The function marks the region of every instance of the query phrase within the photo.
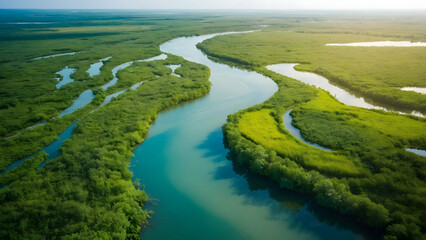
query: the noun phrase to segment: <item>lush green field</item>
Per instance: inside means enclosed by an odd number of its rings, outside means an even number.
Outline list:
[[[328,152],[320,150],[294,140],[294,138],[278,124],[272,116],[270,110],[265,109],[253,112],[249,112],[243,115],[239,121],[238,126],[239,130],[243,136],[259,144],[277,152],[280,156],[292,158],[299,164],[309,169],[314,169],[326,174],[333,176],[350,177],[365,176],[369,174],[368,168],[364,166],[356,159],[350,159],[346,156],[337,154],[334,152]]]
[[[204,42],[198,46],[216,60],[232,65],[257,71],[272,78],[279,86],[278,92],[263,104],[239,112],[228,117],[228,122],[223,128],[227,144],[234,159],[246,165],[254,172],[268,177],[278,182],[282,187],[313,195],[320,204],[334,209],[344,214],[352,215],[381,233],[385,239],[424,239],[426,228],[424,216],[426,216],[425,189],[426,162],[425,158],[406,151],[406,147],[426,149],[426,121],[421,118],[345,106],[323,91],[306,85],[295,80],[267,70],[264,65],[282,62],[306,62],[303,69],[308,69],[316,64],[330,66],[329,71],[340,76],[349,76],[356,77],[356,83],[368,88],[374,85],[379,86],[382,92],[396,86],[403,86],[405,80],[404,76],[424,87],[424,59],[423,49],[409,49],[405,52],[391,49],[329,48],[322,45],[328,42],[352,42],[379,39],[365,34],[347,34],[342,27],[342,34],[310,33],[295,33],[275,30],[230,36],[220,36]],[[305,139],[334,150],[330,152],[323,151],[310,146],[290,135],[283,125],[282,116],[288,109],[292,109],[293,124],[300,129]],[[414,93],[416,108],[425,103],[424,96]],[[379,80],[381,76],[386,76],[386,80]],[[395,65],[406,66],[396,69]],[[349,60],[357,63],[349,64]]]
[[[41,170],[36,167],[47,158],[42,151],[18,167],[1,175],[0,184],[5,188],[0,189],[0,239],[138,239],[142,223],[146,222],[148,213],[141,208],[148,198],[137,182],[132,182],[132,174],[129,170],[129,160],[136,145],[141,143],[146,136],[150,125],[161,111],[178,104],[207,94],[210,88],[209,70],[204,66],[186,61],[180,57],[170,56],[165,60],[150,62],[140,62],[118,72],[119,82],[105,91],[99,87],[112,79],[111,69],[126,62],[153,57],[160,54],[159,45],[174,37],[231,30],[246,30],[251,28],[251,21],[238,25],[227,21],[228,16],[218,17],[193,15],[189,16],[179,13],[171,15],[166,19],[155,14],[135,12],[129,13],[110,12],[100,13],[87,12],[71,14],[59,11],[1,11],[4,22],[48,21],[53,24],[33,25],[1,24],[0,81],[2,85],[0,92],[0,136],[10,136],[18,132],[19,136],[0,139],[0,169],[5,169],[10,163],[37,152],[55,140],[57,136],[73,122],[79,120],[70,139],[60,148],[60,157],[50,160]],[[67,116],[55,118],[61,111],[71,105],[73,100],[87,89],[92,89],[96,95],[90,104]],[[74,82],[56,90],[56,72],[66,66],[77,69],[73,76]],[[90,65],[108,56],[112,56],[101,69],[101,74],[92,78],[86,72]],[[96,110],[108,95],[123,89],[129,90],[110,103]],[[32,60],[36,57],[76,51],[76,55]],[[183,77],[172,76],[167,64],[183,64],[176,72]],[[45,119],[49,123],[32,129],[24,129]],[[142,80],[144,84],[132,92],[129,87]]]
[[[426,61],[426,47],[403,48],[391,47],[348,47],[324,46],[328,43],[342,43],[391,40],[397,41],[408,40],[426,41],[425,19],[417,20],[409,23],[393,26],[394,22],[400,23],[396,20],[391,21],[384,26],[376,26],[374,21],[360,21],[367,29],[377,27],[374,37],[368,32],[352,32],[353,23],[349,21],[348,26],[329,23],[304,24],[306,28],[305,31],[295,30],[300,28],[288,27],[284,29],[273,28],[251,34],[222,36],[215,39],[210,39],[199,45],[202,50],[211,56],[216,57],[231,63],[247,65],[253,67],[281,63],[302,63],[296,67],[297,70],[313,72],[321,75],[327,78],[332,82],[345,88],[356,94],[365,97],[368,101],[376,102],[394,110],[426,112],[426,95],[418,93],[399,90],[403,87],[426,87],[426,69],[423,65]],[[392,27],[401,35],[387,37],[379,36],[382,31],[384,36],[385,30]],[[340,31],[335,30],[339,26],[341,27]],[[231,44],[233,48],[229,48]]]

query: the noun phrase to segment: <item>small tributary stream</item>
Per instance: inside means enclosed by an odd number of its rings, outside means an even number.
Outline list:
[[[70,139],[72,135],[72,132],[78,120],[77,120],[68,127],[59,135],[58,134],[58,139],[53,142],[41,150],[49,154],[48,159],[49,160],[59,156],[59,148],[61,147],[65,140]],[[81,108],[85,106],[91,102],[95,96],[92,90],[88,89],[79,95],[79,97],[75,99],[72,105],[61,112],[58,117],[61,117],[71,114]],[[117,73],[120,70],[131,65],[134,61],[122,64],[113,69],[113,74],[114,78],[109,82],[102,86],[106,89],[116,84],[118,80]],[[19,166],[24,162],[34,156],[36,154],[33,154],[24,158],[14,162],[8,166],[5,170],[1,171],[0,170],[0,174],[3,174],[10,170],[15,168]],[[107,96],[102,104],[92,112],[101,107],[109,103],[113,98],[117,97],[123,93],[127,91],[127,89],[124,89],[117,92],[111,94]],[[70,76],[74,71],[74,69],[70,69],[67,67],[61,71],[57,73],[62,74],[64,78],[68,78],[67,82],[72,82],[73,80]],[[163,54],[150,58],[141,60],[137,60],[137,62],[147,62],[157,60],[163,60],[167,58],[167,55]],[[131,90],[134,90],[141,86],[143,82],[139,82],[130,87]],[[47,124],[47,122],[40,122],[26,129],[31,129],[41,125]],[[23,132],[20,132],[10,137],[6,138],[7,139],[20,135]],[[100,60],[101,63],[110,59],[110,57]],[[45,160],[39,167],[43,167],[47,162]],[[92,69],[91,71],[93,74],[95,70]],[[98,65],[97,67],[101,67],[103,65]]]
[[[210,61],[203,53],[196,48],[196,44],[217,35],[208,35],[174,39],[160,46],[161,51],[184,57],[185,59],[208,66],[211,70],[212,87],[210,93],[204,97],[160,114],[154,125],[151,126],[149,136],[134,152],[135,157],[131,159],[131,170],[153,200],[144,207],[155,212],[149,221],[149,225],[141,234],[141,238],[146,240],[155,239],[268,239],[367,239],[366,234],[360,233],[357,224],[316,206],[311,200],[294,193],[277,188],[273,183],[249,174],[244,168],[234,164],[226,158],[228,150],[224,148],[221,127],[226,121],[227,115],[242,109],[266,101],[278,88],[272,80],[257,73],[238,69]]]
[[[344,104],[368,109],[377,109],[386,111],[390,111],[384,107],[376,105],[371,104],[365,101],[364,98],[356,96],[347,91],[332,84],[325,78],[319,75],[313,73],[297,71],[293,68],[298,64],[290,63],[279,64],[271,65],[267,66],[268,69],[277,73],[293,78],[309,85],[315,86],[327,91],[333,95],[336,99]],[[302,136],[300,135],[300,131],[291,125],[292,120],[290,114],[290,110],[283,115],[283,120],[287,129],[296,137],[300,140],[308,144],[323,150],[330,150],[314,143],[310,143],[304,140]],[[426,156],[426,151],[421,149],[415,149],[407,148],[406,150],[422,156]],[[416,111],[409,113],[397,112],[403,114],[410,114],[415,116],[424,117],[424,115]]]

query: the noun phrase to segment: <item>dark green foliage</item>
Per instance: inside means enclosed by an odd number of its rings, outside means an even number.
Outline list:
[[[0,10],[2,22],[47,21],[47,25],[24,25],[0,24],[0,136],[11,136],[18,132],[23,134],[12,138],[0,140],[0,170],[6,168],[12,162],[35,153],[53,141],[68,125],[80,118],[72,137],[63,146],[59,157],[50,161],[44,168],[37,170],[37,166],[47,157],[44,153],[38,154],[20,166],[0,176],[0,185],[7,186],[0,190],[0,239],[139,239],[141,224],[147,220],[148,214],[141,208],[148,198],[137,183],[132,181],[132,174],[128,169],[129,160],[136,145],[141,143],[159,112],[187,100],[202,96],[209,91],[208,68],[170,55],[167,60],[147,63],[137,63],[117,73],[120,81],[106,91],[98,88],[112,79],[111,69],[123,63],[160,55],[159,44],[176,37],[219,32],[257,29],[260,24],[269,24],[271,29],[282,31],[292,28],[296,33],[279,33],[275,36],[299,37],[333,34],[342,34],[342,39],[372,39],[371,36],[424,40],[418,24],[403,24],[396,30],[381,22],[369,25],[359,24],[359,20],[334,21],[338,16],[326,17],[308,16],[293,18],[278,13],[265,16],[250,13],[242,14],[169,14],[167,18],[147,12],[86,12],[74,13],[55,11]],[[370,165],[373,177],[347,178],[332,178],[317,171],[303,169],[295,159],[279,156],[275,151],[254,143],[240,134],[237,125],[242,112],[229,116],[228,123],[223,129],[227,144],[236,160],[248,166],[251,171],[267,176],[286,188],[312,195],[323,205],[342,213],[354,216],[386,234],[384,239],[423,239],[426,226],[424,181],[426,164],[423,158],[401,151],[404,146],[425,146],[426,139],[403,138],[395,140],[370,131],[356,134],[364,126],[348,121],[356,115],[295,108],[293,113],[297,125],[308,139],[336,149]],[[276,80],[280,90],[265,103],[247,110],[253,111],[268,107],[278,124],[285,110],[316,99],[320,91],[267,70],[262,66],[274,56],[274,62],[287,61],[305,63],[300,69],[326,74],[326,68],[335,74],[345,62],[337,59],[337,69],[329,69],[335,62],[325,68],[316,66],[298,56],[302,50],[309,52],[308,56],[320,56],[311,52],[317,45],[302,46],[301,51],[294,51],[291,46],[273,45],[275,56],[263,48],[253,34],[243,34],[244,41],[232,44],[225,42],[224,53],[208,48],[214,41],[208,41],[198,46],[213,56],[216,61],[224,61],[232,65],[257,71]],[[92,89],[96,95],[92,103],[68,116],[52,119],[71,104],[74,99],[87,89]],[[367,96],[396,96],[403,107],[422,105],[423,96],[413,93],[380,92],[384,86],[379,86]],[[56,91],[55,87],[57,72],[66,66],[77,69],[72,77],[75,81]],[[143,85],[134,91],[127,91],[105,106],[91,112],[102,103],[107,95],[125,89],[143,80]],[[108,56],[112,56],[101,69],[101,75],[90,78],[86,71],[90,65]],[[171,76],[166,64],[183,64],[176,71],[182,78]],[[387,147],[393,145],[398,149],[385,154],[373,147],[380,143]],[[77,51],[74,56],[69,56],[32,60],[37,57]],[[49,121],[46,125],[29,130],[25,128],[41,121]],[[232,56],[230,47],[237,52],[243,47],[245,56]],[[251,39],[255,44],[255,48],[243,43]],[[349,56],[345,49],[335,56]],[[419,74],[412,82],[417,83],[423,77]],[[267,55],[247,54],[254,50]],[[413,96],[418,100],[411,102],[406,100]],[[261,38],[269,33],[254,34]],[[333,81],[339,82],[339,78],[333,74]],[[222,39],[235,39],[230,35]],[[332,132],[332,139],[325,132]],[[388,28],[377,33],[384,26]],[[327,60],[331,59],[326,51]],[[392,87],[400,84],[393,82]],[[366,153],[359,154],[360,149]]]
[[[335,183],[315,171],[306,171],[295,162],[287,158],[284,159],[276,155],[274,151],[266,150],[261,146],[254,143],[246,139],[240,134],[235,126],[238,122],[230,117],[227,124],[223,128],[226,141],[226,146],[230,148],[232,157],[242,164],[246,165],[255,173],[266,176],[279,183],[281,187],[309,194],[315,195],[318,203],[324,206],[332,208],[339,212],[357,217],[369,225],[373,227],[381,228],[389,222],[389,211],[381,205],[375,203],[366,197],[358,196],[351,193],[346,185]]]
[[[15,181],[1,181],[10,185],[0,191],[0,201],[2,205],[0,212],[1,238],[28,238],[35,239],[60,237],[66,239],[139,239],[140,226],[148,218],[148,213],[141,208],[148,198],[144,192],[136,189],[131,180],[132,174],[128,169],[129,161],[135,146],[141,143],[148,132],[150,124],[156,119],[158,112],[181,102],[199,97],[207,93],[210,88],[208,68],[180,59],[185,77],[181,78],[166,76],[153,80],[146,81],[143,86],[134,91],[130,91],[120,96],[109,104],[89,114],[79,121],[70,140],[63,145],[60,156],[50,161],[43,169],[24,175],[29,163],[6,173],[3,177],[13,176]],[[135,72],[144,67],[137,64],[130,67],[125,71]],[[163,65],[163,61],[154,64]],[[194,87],[187,88],[188,84]],[[100,95],[103,91],[97,91]]]
[[[213,38],[198,46],[215,56],[216,61],[254,70],[273,79],[279,85],[279,90],[269,99],[262,104],[239,112],[228,117],[227,123],[223,128],[226,145],[231,151],[232,159],[244,164],[253,172],[266,176],[279,183],[281,187],[312,195],[318,203],[343,214],[354,216],[383,235],[385,239],[424,239],[426,230],[425,219],[425,188],[426,164],[425,159],[404,150],[408,145],[425,149],[424,119],[403,116],[375,111],[371,111],[345,106],[337,102],[329,95],[294,80],[272,72],[256,65],[257,61],[269,61],[267,56],[264,58],[251,56],[254,60],[247,64],[225,58],[221,60],[221,53],[228,51],[236,52],[230,56],[246,60],[250,52],[237,53],[231,40],[235,37],[228,36],[226,40],[227,46],[217,50],[218,39],[224,40],[224,37]],[[361,162],[370,168],[367,176],[332,177],[329,173],[302,168],[306,153],[301,152],[298,157],[290,158],[284,154],[277,154],[266,146],[258,144],[240,132],[239,121],[245,113],[260,111],[268,108],[278,124],[282,122],[282,114],[292,108],[293,124],[300,129],[305,139],[330,148],[339,153]],[[250,35],[237,37],[247,39]],[[286,131],[281,124],[282,131]],[[253,52],[257,51],[254,47]]]
[[[35,37],[29,29],[1,30],[9,36],[2,35],[3,39],[15,40],[2,42],[1,55],[2,72],[0,78],[3,87],[0,92],[1,100],[0,135],[7,136],[20,132],[18,136],[0,140],[0,169],[4,169],[11,163],[38,151],[55,140],[59,134],[73,122],[79,119],[72,136],[61,148],[59,157],[51,160],[41,169],[36,168],[46,157],[45,153],[40,153],[16,168],[0,176],[0,185],[5,187],[0,190],[0,239],[138,239],[142,224],[147,221],[148,213],[141,208],[149,198],[137,183],[132,182],[132,174],[129,170],[129,160],[136,145],[142,143],[159,112],[184,102],[207,94],[210,88],[209,69],[204,66],[186,61],[180,57],[170,56],[166,61],[144,62],[136,63],[118,73],[119,80],[117,84],[105,91],[98,87],[112,79],[111,69],[122,63],[151,57],[160,54],[158,47],[160,43],[183,34],[190,35],[197,33],[224,31],[230,23],[218,23],[218,28],[203,30],[203,26],[195,28],[191,19],[182,16],[172,22],[176,27],[173,32],[168,23],[159,23],[156,19],[144,20],[137,19],[133,24],[137,25],[141,23],[158,25],[154,31],[141,31],[140,26],[132,27],[125,25],[128,21],[119,18],[113,27],[107,23],[102,28],[106,31],[111,27],[114,34],[65,34],[60,32],[70,32],[98,31],[98,28],[78,28],[79,21],[71,23],[72,28],[66,28],[62,25],[56,30],[47,32]],[[89,105],[69,115],[53,119],[60,111],[69,106],[76,97],[87,89],[92,89],[96,96]],[[72,76],[76,81],[55,91],[55,73],[66,66],[78,69]],[[101,69],[101,74],[92,78],[85,72],[91,64],[106,56],[113,56]],[[129,90],[95,111],[109,94],[125,89],[143,80],[144,84],[135,90]],[[73,56],[65,56],[34,61],[30,60],[35,57],[73,51],[84,51]],[[177,71],[182,77],[171,76],[166,64],[183,64]],[[45,119],[49,123],[30,130],[24,128]],[[35,40],[47,37],[44,41]]]

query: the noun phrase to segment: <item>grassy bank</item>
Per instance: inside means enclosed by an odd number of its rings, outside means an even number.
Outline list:
[[[426,47],[401,48],[393,47],[346,47],[324,46],[328,43],[342,43],[393,40],[414,40],[408,34],[404,39],[393,37],[381,37],[340,33],[325,33],[321,32],[315,33],[309,32],[266,30],[265,31],[246,34],[223,36],[205,41],[198,46],[211,56],[233,64],[240,64],[253,67],[281,63],[302,63],[295,68],[300,71],[307,71],[316,73],[325,77],[333,83],[342,87],[359,96],[365,97],[367,101],[383,105],[390,109],[410,112],[415,111],[426,113],[426,95],[418,93],[400,90],[400,88],[409,86],[426,87],[426,71],[423,66],[426,61]],[[231,50],[230,45],[234,46]]]
[[[279,183],[281,187],[312,195],[318,203],[341,213],[353,216],[371,227],[386,239],[424,239],[426,228],[424,219],[426,206],[424,202],[425,191],[425,158],[405,151],[409,147],[426,149],[426,121],[420,118],[352,107],[343,105],[325,92],[268,70],[261,66],[284,61],[289,58],[287,53],[279,57],[280,47],[287,44],[286,40],[289,33],[259,32],[232,36],[221,36],[203,42],[200,46],[217,61],[256,71],[273,79],[279,86],[278,92],[264,103],[230,115],[227,123],[223,128],[227,146],[231,151],[233,159],[245,165],[253,172],[266,176]],[[300,129],[304,138],[334,150],[328,153],[305,144],[294,137],[284,128],[282,117],[288,109],[292,109],[293,124]],[[352,65],[341,69],[354,76]],[[378,73],[364,70],[364,75],[374,75]],[[307,55],[299,49],[299,59]],[[370,63],[378,58],[372,57],[366,61]],[[345,39],[350,39],[351,35],[343,35]],[[385,74],[392,75],[394,68]],[[334,62],[341,61],[335,56]],[[307,41],[313,39],[305,35]],[[281,37],[281,44],[276,40]],[[346,63],[344,58],[340,64]],[[413,74],[408,70],[407,75]]]

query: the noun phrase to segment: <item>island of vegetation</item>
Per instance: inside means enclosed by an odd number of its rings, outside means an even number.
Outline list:
[[[231,150],[230,155],[232,159],[246,166],[253,172],[276,181],[281,187],[312,195],[319,204],[333,209],[338,212],[355,217],[371,227],[386,239],[424,239],[426,230],[425,179],[426,158],[406,151],[406,148],[426,149],[426,122],[425,118],[347,106],[339,102],[327,92],[269,70],[264,66],[284,62],[302,63],[297,69],[318,73],[329,78],[333,82],[394,109],[425,112],[425,95],[417,93],[404,93],[394,86],[401,87],[407,84],[424,87],[426,73],[424,68],[426,48],[331,48],[324,45],[328,42],[351,42],[395,38],[413,40],[425,40],[418,25],[403,27],[400,22],[379,25],[383,31],[376,31],[374,37],[367,29],[376,24],[366,21],[362,30],[350,31],[339,24],[327,24],[322,31],[317,24],[306,24],[303,29],[297,27],[292,31],[273,28],[263,31],[237,35],[219,36],[205,41],[197,46],[216,61],[258,72],[273,79],[279,85],[279,90],[268,101],[228,116],[227,124],[223,128],[226,146]],[[292,136],[284,126],[282,117],[290,108],[294,123],[306,140],[333,150],[325,151],[312,147]],[[391,29],[396,33],[387,36],[387,29]]]

